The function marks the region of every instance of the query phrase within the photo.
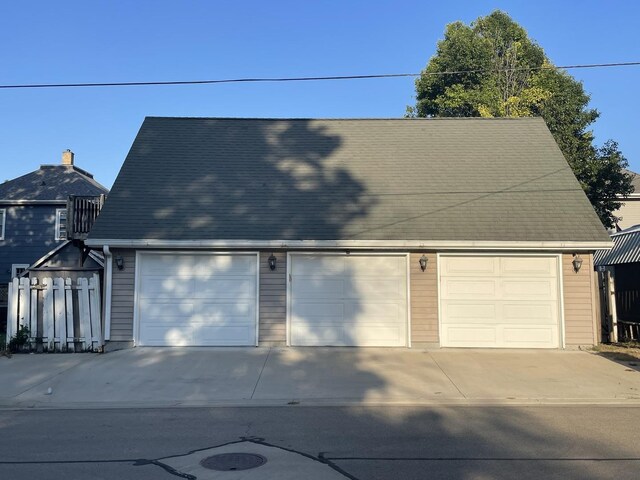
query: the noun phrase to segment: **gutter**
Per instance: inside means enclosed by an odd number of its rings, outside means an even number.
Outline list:
[[[8,206],[37,205],[66,205],[68,200],[18,200],[4,199],[0,199],[0,205],[4,206]]]
[[[612,249],[613,241],[433,241],[407,240],[238,240],[234,239],[224,240],[169,240],[147,239],[105,239],[93,238],[86,241],[87,245],[94,247],[108,246],[122,248],[173,248],[196,249],[219,248],[270,249],[374,249],[399,250],[416,249],[420,250],[431,249],[444,252],[449,251],[535,250],[544,251],[566,251]]]
[[[104,341],[110,340],[111,320],[112,283],[112,253],[110,252],[109,245],[104,244],[103,250],[105,261],[104,297],[103,306],[104,332]]]

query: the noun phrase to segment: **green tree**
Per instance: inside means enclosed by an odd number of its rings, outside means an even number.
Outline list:
[[[457,21],[446,27],[444,39],[438,43],[436,53],[429,61],[421,76],[416,81],[416,105],[407,108],[407,116],[428,117],[507,117],[542,116],[604,225],[611,228],[618,219],[611,213],[621,206],[620,196],[625,197],[632,193],[631,177],[623,171],[629,165],[614,141],[609,141],[599,148],[593,145],[593,134],[588,128],[599,116],[598,111],[589,107],[589,96],[585,92],[582,84],[564,71],[554,68],[541,47],[528,36],[527,32],[504,12],[496,11],[485,17],[480,17],[469,25]]]

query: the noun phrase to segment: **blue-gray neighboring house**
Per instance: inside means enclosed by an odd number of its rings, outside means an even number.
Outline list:
[[[42,165],[37,170],[0,184],[0,319],[4,320],[3,312],[7,302],[7,286],[11,279],[19,275],[35,262],[68,241],[67,236],[67,202],[70,196],[98,196],[106,194],[108,190],[94,179],[92,174],[74,165],[74,153],[67,149],[62,155],[62,163],[55,165]]]

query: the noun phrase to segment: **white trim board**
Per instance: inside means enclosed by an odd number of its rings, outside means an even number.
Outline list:
[[[90,239],[85,242],[87,246],[96,247],[108,245],[112,248],[174,248],[199,249],[214,248],[275,249],[345,249],[383,249],[387,250],[428,249],[443,251],[522,251],[528,250],[543,251],[566,251],[608,249],[613,247],[613,241],[477,241],[381,240],[244,240],[240,239],[220,240],[166,240],[144,239]]]

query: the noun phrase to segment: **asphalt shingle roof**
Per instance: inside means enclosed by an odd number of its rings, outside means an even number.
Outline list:
[[[14,179],[6,181],[0,184],[0,201],[31,201],[35,200],[43,201],[66,200],[69,195],[89,196],[105,194],[109,191],[93,179],[92,175],[77,167],[66,165],[42,165],[39,169]]]
[[[401,240],[610,241],[605,231],[542,119],[285,119],[163,118],[152,117],[145,119],[111,191],[110,195],[89,237],[99,239],[207,240],[212,239],[280,240]]]
[[[635,189],[633,193],[638,194],[640,194],[640,176],[638,173],[625,169],[625,173],[632,175],[632,182],[631,182],[634,188]]]

